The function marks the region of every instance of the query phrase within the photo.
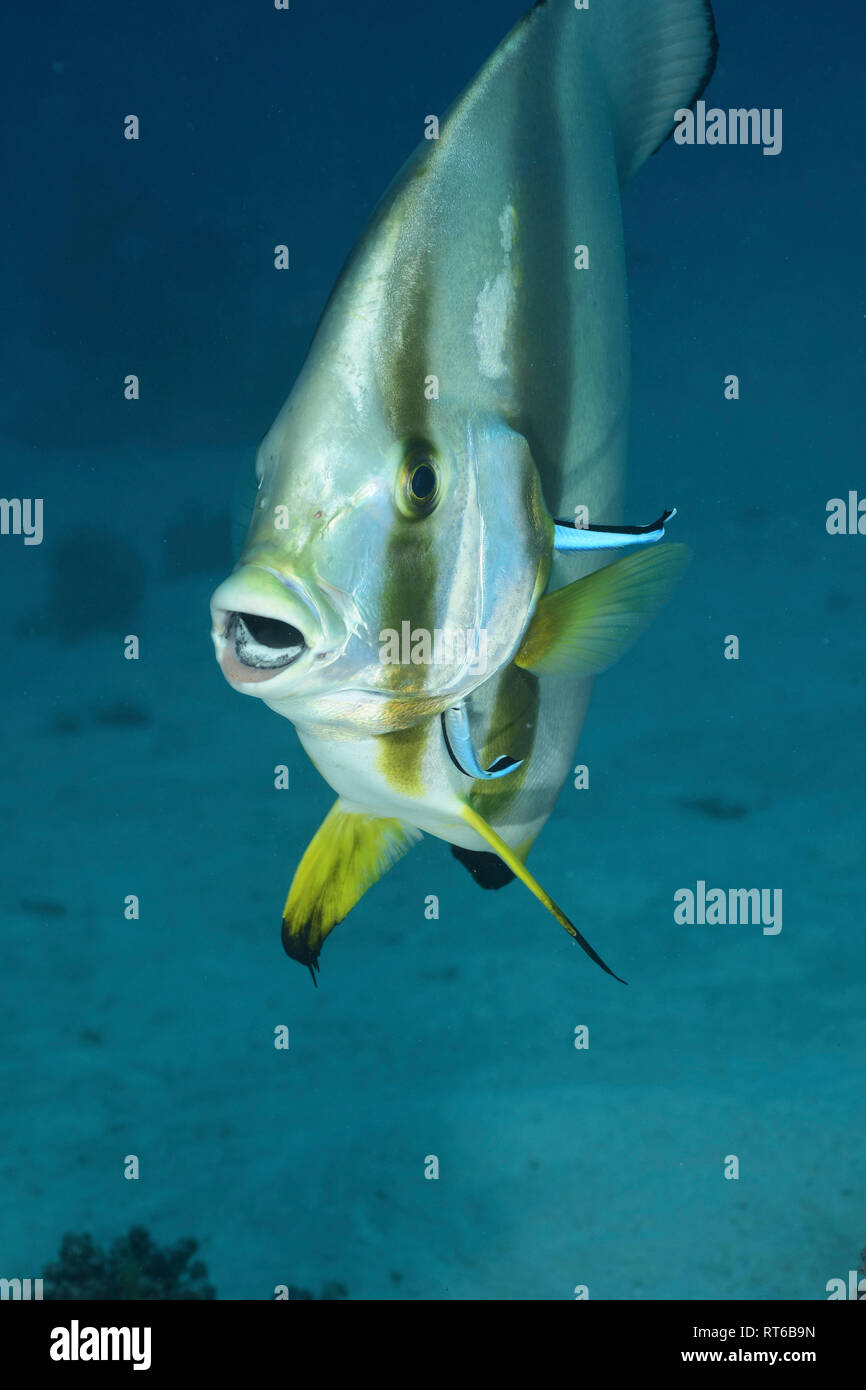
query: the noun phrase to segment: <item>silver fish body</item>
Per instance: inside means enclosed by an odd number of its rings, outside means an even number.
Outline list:
[[[301,375],[257,454],[259,493],[240,565],[212,599],[213,633],[218,658],[229,683],[292,720],[312,761],[339,795],[334,823],[310,845],[287,903],[290,952],[309,965],[338,917],[422,830],[466,850],[497,853],[549,907],[551,902],[522,866],[570,770],[595,672],[608,665],[621,631],[635,634],[668,591],[672,564],[625,565],[621,584],[590,581],[605,556],[595,549],[556,553],[554,522],[582,508],[593,522],[615,526],[621,518],[628,432],[629,338],[620,187],[672,130],[675,111],[701,95],[716,53],[712,17],[705,0],[625,0],[578,11],[570,0],[546,0],[518,23],[393,183],[332,293]],[[327,859],[352,848],[357,881],[334,891]],[[449,709],[476,756],[460,761],[447,737]],[[506,776],[477,775],[512,763]]]

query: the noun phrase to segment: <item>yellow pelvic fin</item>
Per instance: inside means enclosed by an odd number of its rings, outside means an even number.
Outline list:
[[[515,660],[517,665],[537,673],[580,676],[594,675],[610,667],[640,636],[669,597],[688,559],[688,547],[676,544],[666,544],[636,552],[541,598]]]
[[[336,924],[343,920],[369,887],[379,880],[422,836],[419,830],[401,821],[348,810],[339,798],[334,804],[307,848],[296,871],[283,911],[282,941],[287,954],[309,967],[314,982],[318,956],[325,938]]]
[[[622,983],[627,983],[614,973],[605,963],[524,865],[520,858],[480,815],[469,806],[465,806],[462,813],[464,820],[489,844],[491,848],[565,929],[593,961],[607,973]]]

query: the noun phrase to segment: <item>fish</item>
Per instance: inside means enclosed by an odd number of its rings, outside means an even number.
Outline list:
[[[238,564],[210,600],[215,656],[228,683],[292,722],[307,756],[338,797],[297,864],[282,914],[282,946],[316,978],[323,942],[372,886],[426,834],[445,840],[482,888],[497,889],[517,878],[601,969],[619,979],[525,863],[571,770],[594,679],[631,647],[668,599],[687,561],[687,547],[664,540],[673,509],[648,525],[622,524],[629,409],[629,332],[620,191],[703,93],[715,64],[717,36],[708,0],[616,0],[579,7],[571,0],[541,0],[513,28],[398,174],[338,278],[289,397],[256,451],[253,513]]]

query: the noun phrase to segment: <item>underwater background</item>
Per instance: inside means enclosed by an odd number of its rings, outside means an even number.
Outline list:
[[[526,7],[520,0],[387,4],[147,4],[133,9],[99,0],[85,8],[19,6],[4,19],[1,430],[3,497],[44,497],[44,543],[0,536],[3,652],[0,1277],[39,1277],[68,1232],[89,1233],[102,1248],[139,1225],[161,1246],[193,1236],[218,1298],[271,1299],[278,1284],[357,1299],[570,1299],[582,1284],[592,1299],[827,1298],[826,1283],[857,1267],[866,1238],[864,632],[865,536],[827,534],[827,501],[866,491],[863,463],[863,150],[857,46],[860,6],[715,0],[720,52],[708,104],[783,108],[783,150],[663,146],[623,195],[633,336],[628,521],[645,522],[676,505],[673,537],[692,548],[692,566],[650,634],[596,685],[576,762],[590,767],[589,789],[566,785],[529,865],[629,987],[595,969],[519,884],[483,893],[441,842],[428,837],[367,895],[325,946],[318,991],[279,946],[279,913],[298,858],[333,800],[286,720],[230,691],[213,660],[207,600],[231,563],[230,510],[262,437],[291,387],[335,277],[379,197],[422,135],[425,115],[444,111]],[[673,894],[697,884],[783,890],[783,929],[676,924]],[[274,272],[275,244],[291,246],[291,271]],[[142,139],[123,140],[124,115],[140,115]],[[126,373],[141,376],[141,400],[123,400]],[[140,660],[123,659],[128,633],[140,636]],[[274,789],[276,765],[289,766],[290,789]],[[728,373],[740,377],[740,399],[724,399]],[[426,1156],[439,1157],[439,1180],[424,1180]],[[424,918],[429,893],[440,897],[439,920]],[[124,1177],[126,1156],[139,1156],[140,1178]]]

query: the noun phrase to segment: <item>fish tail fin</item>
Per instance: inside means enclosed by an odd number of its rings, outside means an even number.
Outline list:
[[[516,851],[512,850],[508,845],[478,813],[466,804],[462,812],[463,818],[486,842],[515,875],[557,920],[588,956],[606,972],[623,984],[627,983],[613,972],[577,929],[561,909],[527,869]]]
[[[309,968],[314,981],[322,944],[334,926],[343,920],[369,887],[379,880],[422,836],[419,830],[401,821],[349,810],[339,798],[334,804],[308,846],[295,873],[283,911],[282,940],[287,954]]]

